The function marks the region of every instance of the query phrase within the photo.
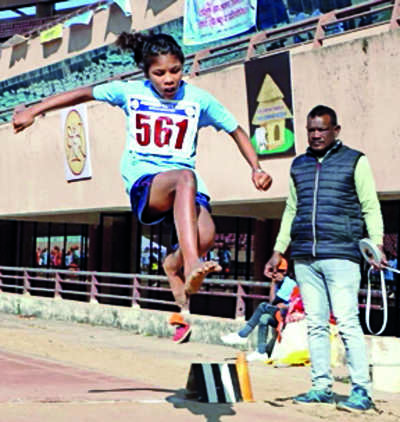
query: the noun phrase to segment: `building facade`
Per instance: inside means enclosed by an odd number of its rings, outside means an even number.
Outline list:
[[[124,191],[119,171],[119,162],[125,140],[125,118],[122,112],[105,104],[93,102],[86,105],[88,137],[90,141],[91,177],[69,182],[65,174],[65,142],[61,121],[61,111],[54,111],[38,118],[34,126],[18,135],[13,134],[10,122],[6,120],[0,127],[1,147],[0,186],[0,265],[21,266],[56,266],[101,271],[162,273],[161,261],[174,239],[171,228],[163,224],[152,227],[141,226],[131,215],[128,195]],[[345,32],[329,39],[319,49],[312,43],[303,43],[285,48],[289,52],[294,140],[294,149],[298,155],[307,148],[305,125],[308,111],[317,104],[327,104],[336,110],[342,127],[341,138],[344,143],[366,153],[374,172],[385,221],[385,247],[396,257],[399,251],[400,192],[399,159],[400,129],[398,123],[399,97],[395,94],[400,87],[397,71],[400,65],[399,43],[400,32],[384,23],[361,30]],[[218,232],[216,247],[211,253],[223,260],[223,251],[229,249],[230,261],[223,277],[263,280],[263,266],[271,253],[288,192],[290,164],[294,154],[260,155],[261,166],[273,176],[273,184],[269,192],[258,192],[252,187],[250,170],[228,135],[203,128],[199,134],[197,167],[209,189]],[[112,44],[121,29],[147,29],[182,18],[183,0],[175,2],[157,14],[145,9],[141,1],[131,0],[132,7],[136,12],[133,19],[123,15],[114,7],[96,14],[90,27],[65,31],[64,38],[44,47],[36,37],[25,44],[4,49],[0,58],[2,83],[27,73],[54,66]],[[245,60],[222,63],[214,68],[186,74],[185,80],[210,92],[232,111],[241,126],[250,131],[248,92]],[[251,57],[253,64],[277,52],[264,51]],[[75,82],[85,82],[74,77]]]

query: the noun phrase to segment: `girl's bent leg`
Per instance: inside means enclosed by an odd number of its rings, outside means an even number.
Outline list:
[[[198,248],[200,257],[204,256],[211,248],[214,244],[215,234],[215,226],[211,216],[206,208],[200,205],[199,210],[197,223],[198,225]],[[221,271],[220,265],[214,261],[208,261],[204,262],[199,259],[199,266],[191,269],[185,273],[189,272],[186,278],[185,296],[197,291],[200,287],[204,279],[209,273]],[[181,291],[185,276],[182,275],[183,257],[181,247],[176,252],[168,256],[165,261],[164,266],[166,273],[170,280],[171,288],[177,290],[179,295],[181,295]],[[192,290],[188,288],[188,285],[193,283],[196,282],[197,286]]]
[[[164,270],[168,278],[169,283],[174,297],[176,302],[179,306],[183,308],[187,307],[188,303],[188,299],[185,290],[185,286],[183,278],[183,274],[182,269],[183,265],[183,261],[180,249],[168,255],[165,259],[163,265]]]
[[[147,216],[151,219],[164,214],[172,210],[174,211],[174,218],[180,246],[178,250],[166,257],[163,266],[171,286],[174,297],[179,306],[186,306],[187,302],[187,298],[184,290],[184,281],[182,271],[182,267],[186,261],[192,261],[196,262],[198,260],[197,219],[197,211],[195,203],[196,189],[197,191],[195,176],[193,172],[189,170],[172,170],[157,174],[154,178],[151,186],[149,198],[145,211]],[[179,213],[176,209],[180,209]]]
[[[221,271],[221,267],[216,261],[201,261],[199,258],[197,265],[191,268],[185,268],[185,292],[189,295],[198,291],[199,290],[204,279],[209,273]],[[204,256],[214,244],[215,236],[215,226],[211,216],[207,209],[202,206],[199,207],[198,224],[198,239],[199,257]]]
[[[158,174],[154,179],[151,187],[149,201],[146,208],[146,213],[151,217],[166,213],[173,208],[175,224],[177,230],[179,245],[179,249],[164,260],[164,269],[169,280],[175,299],[180,306],[187,306],[187,295],[198,290],[205,276],[211,272],[220,271],[219,265],[214,262],[204,262],[199,259],[210,249],[214,242],[215,232],[215,226],[209,213],[203,206],[197,207],[195,201],[197,188],[194,173],[187,170],[174,170]],[[182,266],[185,266],[185,277],[182,272]],[[186,291],[184,282],[186,278]]]
[[[195,175],[191,170],[173,170],[157,174],[154,179],[150,191],[149,201],[145,211],[151,216],[164,213],[173,209],[174,220],[179,244],[182,254],[185,271],[190,268],[198,267],[199,255],[198,244],[197,211],[195,202],[197,190],[197,183]]]

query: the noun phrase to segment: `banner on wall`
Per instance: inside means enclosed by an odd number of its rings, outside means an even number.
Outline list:
[[[259,158],[269,158],[277,156],[295,156],[295,142],[293,116],[293,106],[290,59],[289,51],[258,59],[245,62],[245,70],[248,104],[251,141],[257,153]]]
[[[18,35],[20,34],[16,34],[14,35],[2,44],[3,49],[4,48],[7,47],[11,47],[19,45],[28,41],[28,39],[26,36]]]
[[[56,39],[62,38],[63,34],[63,24],[61,23],[40,32],[40,41],[42,44],[45,43],[52,41]]]
[[[187,45],[207,43],[239,34],[246,31],[255,25],[256,19],[257,0],[185,0],[184,25],[183,43]]]
[[[61,110],[61,116],[62,134],[64,146],[65,160],[65,176],[67,181],[74,181],[91,178],[92,177],[90,155],[88,131],[87,111],[85,103]]]

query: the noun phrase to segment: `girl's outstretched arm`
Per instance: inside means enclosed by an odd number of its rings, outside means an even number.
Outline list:
[[[270,187],[272,183],[272,179],[270,175],[261,169],[258,159],[257,155],[246,132],[239,126],[230,134],[236,143],[241,153],[251,167],[252,171],[252,179],[253,183],[258,190],[266,191]]]
[[[86,88],[81,88],[49,97],[30,107],[19,111],[15,110],[14,112],[12,121],[14,129],[14,133],[20,132],[33,124],[36,117],[39,115],[48,111],[75,105],[80,103],[89,101],[94,99],[93,96],[91,87],[84,87]]]

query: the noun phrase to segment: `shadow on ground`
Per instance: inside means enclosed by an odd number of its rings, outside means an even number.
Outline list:
[[[194,400],[189,399],[186,397],[187,393],[187,389],[180,389],[176,390],[156,388],[120,388],[118,389],[107,389],[103,390],[101,389],[89,390],[88,393],[107,393],[124,392],[147,391],[173,393],[165,398],[166,401],[171,404],[177,409],[186,409],[194,415],[203,415],[206,422],[220,422],[220,418],[223,416],[232,416],[236,414],[231,403],[204,403]]]

